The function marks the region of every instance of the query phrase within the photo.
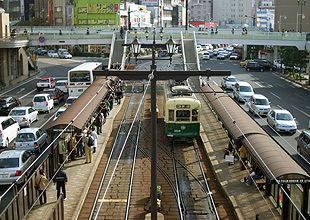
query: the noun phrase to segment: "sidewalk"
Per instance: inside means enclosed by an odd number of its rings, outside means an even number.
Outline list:
[[[249,174],[246,170],[242,171],[240,170],[239,161],[236,161],[234,165],[229,165],[227,161],[224,160],[224,150],[227,146],[228,142],[228,138],[226,133],[219,122],[212,113],[210,109],[203,109],[203,115],[201,118],[201,136],[207,152],[209,156],[209,159],[212,164],[217,177],[227,196],[230,200],[234,208],[239,220],[255,220],[257,215],[259,215],[259,220],[280,219],[280,215],[270,200],[258,191],[254,185],[248,186],[243,182],[239,181]]]
[[[285,74],[278,72],[274,72],[275,74],[281,78],[282,78],[293,83],[295,83],[302,87],[303,88],[309,91],[310,91],[310,85],[308,84],[309,80],[309,74],[305,74],[301,75],[305,78],[302,80],[297,80],[287,74]]]
[[[65,215],[65,219],[77,219],[79,211],[81,208],[89,187],[95,174],[96,169],[103,154],[106,144],[108,140],[113,127],[113,122],[115,117],[121,108],[123,103],[123,100],[120,105],[114,105],[113,109],[110,113],[106,120],[106,123],[102,127],[103,133],[99,135],[98,140],[98,145],[96,154],[93,154],[93,158],[92,163],[88,164],[84,164],[86,157],[78,158],[74,161],[68,162],[65,164],[64,169],[68,177],[68,182],[66,185],[67,200],[64,203]],[[26,218],[28,220],[47,219],[54,206],[56,202],[56,188],[54,184],[50,184],[47,190],[47,203],[43,205],[39,205],[39,200],[37,204],[33,209]]]

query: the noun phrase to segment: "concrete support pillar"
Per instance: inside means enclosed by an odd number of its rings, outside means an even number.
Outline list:
[[[308,73],[308,85],[310,85],[310,49],[308,50],[307,50],[309,54],[308,57],[309,61],[306,69],[306,73]],[[309,128],[310,126],[310,120],[309,122]]]
[[[279,49],[279,47],[278,46],[274,46],[273,48],[274,54],[273,53],[274,57],[273,55],[274,60],[277,59],[278,59]]]
[[[245,60],[247,56],[247,45],[244,45],[243,48],[243,55],[242,59]]]

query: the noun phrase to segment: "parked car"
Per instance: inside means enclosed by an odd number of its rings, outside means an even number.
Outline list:
[[[55,88],[61,89],[60,90],[64,93],[68,93],[68,80],[57,80],[56,83]]]
[[[254,114],[255,115],[267,115],[271,108],[269,100],[264,96],[260,94],[255,94],[253,95],[252,95],[248,103],[247,103],[249,108],[249,112]]]
[[[48,144],[48,136],[46,132],[39,128],[23,128],[18,132],[13,148],[17,150],[24,150],[31,151],[37,153],[41,152]]]
[[[50,111],[53,107],[54,109],[54,102],[52,98],[51,98],[49,94],[39,94],[35,95],[32,101],[32,105],[33,109],[37,110],[39,112],[46,112],[50,113]]]
[[[282,69],[280,68],[285,69],[285,65],[282,63],[280,59],[275,59],[273,64],[279,69]]]
[[[262,66],[257,62],[251,61],[252,62],[247,62],[246,66],[245,67],[247,71],[252,71],[250,70],[254,71],[252,70],[257,71],[264,72],[265,68],[266,67]]]
[[[272,71],[277,69],[277,67],[271,62],[265,59],[254,59],[254,62],[256,62],[260,65],[264,67],[265,70],[269,70]]]
[[[54,78],[50,77],[42,77],[42,78],[38,80],[40,81],[38,81],[36,86],[38,91],[42,91],[45,88],[54,88],[56,84],[56,80],[55,82]]]
[[[60,89],[56,88],[47,88],[43,90],[42,93],[47,94],[49,94],[52,99],[54,100],[54,104],[60,104],[63,100],[64,102],[64,94]]]
[[[67,109],[68,108],[64,106],[60,108],[59,108],[55,115],[53,121],[54,119],[54,121],[58,119],[60,115],[64,113]]]
[[[309,161],[310,161],[310,130],[304,130],[299,136],[297,139],[297,151]]]
[[[79,97],[70,97],[72,96],[68,97],[64,105],[64,107],[68,107]]]
[[[6,117],[0,117],[0,147],[8,147],[10,142],[14,140],[16,138],[17,134],[17,133],[20,128],[19,124],[13,118],[9,116],[4,116]]]
[[[232,53],[230,56],[230,60],[239,60],[240,58],[239,54],[237,53]]]
[[[217,56],[217,59],[222,60],[226,58],[226,54],[222,52],[219,52]]]
[[[210,58],[214,56],[215,55],[212,49],[207,50],[208,54],[209,52]]]
[[[34,161],[35,157],[32,153],[24,150],[20,151],[21,150],[5,150],[7,151],[2,151],[0,154],[0,185],[10,185],[14,182],[25,172],[32,163]],[[23,183],[25,181],[26,177],[22,179],[17,183],[19,184]],[[28,171],[30,172],[24,175],[29,176],[33,171],[33,169]]]
[[[63,48],[59,48],[57,52],[59,56],[63,53],[66,52],[68,52],[68,50]]]
[[[205,60],[210,60],[210,56],[209,52],[204,52],[202,56],[202,59]]]
[[[42,48],[38,48],[35,50],[35,54],[40,55],[45,55],[49,52],[48,51]]]
[[[252,87],[249,83],[240,81],[236,83],[235,84],[233,88],[233,96],[238,102],[242,101],[243,102],[247,102],[249,101],[251,96],[254,95],[254,91]]]
[[[35,110],[31,107],[15,107],[10,111],[9,116],[11,116],[14,120],[18,122],[20,127],[29,127],[33,122],[38,120],[38,111]]]
[[[237,81],[238,83],[238,81],[236,77],[231,75],[232,76],[228,76],[224,77],[223,78],[221,82],[221,87],[224,89],[233,89],[233,85],[234,86]]]
[[[59,56],[57,52],[53,51],[48,51],[48,54],[47,52],[48,57],[54,58],[58,58]]]
[[[296,133],[297,127],[295,120],[291,114],[288,110],[280,109],[276,109],[270,111],[267,116],[267,122],[272,128],[278,132],[285,132],[292,133],[292,134]]]
[[[13,108],[21,105],[21,102],[17,99],[14,97],[1,97],[0,100],[0,115],[3,116],[7,116],[9,113]]]
[[[59,58],[66,59],[72,59],[72,55],[68,52],[63,52],[59,54]]]

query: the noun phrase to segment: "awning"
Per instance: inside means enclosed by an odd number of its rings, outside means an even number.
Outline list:
[[[48,125],[47,129],[62,129],[66,127],[71,121],[73,121],[72,125],[77,129],[83,130],[83,128],[89,120],[93,113],[105,97],[108,91],[105,84],[106,82],[106,77],[97,77],[97,78],[90,87],[88,87],[74,103],[62,114],[60,116],[57,120]]]

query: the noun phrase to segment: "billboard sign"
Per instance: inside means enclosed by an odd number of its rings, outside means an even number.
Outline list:
[[[158,7],[159,1],[157,0],[140,0],[139,3],[140,5],[144,5],[148,7]]]
[[[150,20],[151,22],[151,13],[150,11],[146,11],[140,12],[140,11],[138,12],[133,12],[130,14],[130,18],[132,27],[150,27],[151,25]]]

